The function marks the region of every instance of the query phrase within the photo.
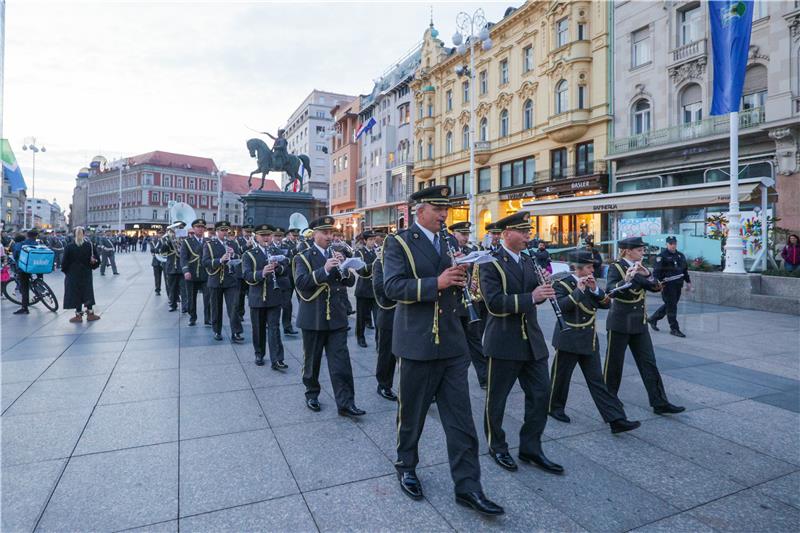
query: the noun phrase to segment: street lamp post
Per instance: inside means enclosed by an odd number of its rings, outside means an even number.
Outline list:
[[[475,75],[474,67],[475,45],[479,43],[484,51],[491,49],[492,44],[483,10],[479,8],[471,15],[465,12],[458,13],[456,21],[458,30],[454,35],[452,40],[461,56],[469,52],[469,67],[463,66],[456,67],[456,75],[468,77],[469,89],[470,121],[469,130],[469,178],[470,189],[468,194],[469,206],[469,219],[471,227],[471,239],[477,243],[477,214],[476,193],[477,187],[475,171],[475,132],[476,128]]]
[[[35,181],[36,157],[37,153],[41,151],[42,153],[46,152],[46,147],[37,145],[37,139],[34,137],[27,137],[22,147],[23,151],[30,149],[32,153],[32,194],[31,199],[35,199]],[[23,225],[27,227],[27,196],[25,203],[23,206]],[[34,212],[35,204],[33,201],[31,204],[31,228],[35,223],[35,216]]]

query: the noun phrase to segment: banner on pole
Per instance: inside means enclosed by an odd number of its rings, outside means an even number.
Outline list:
[[[713,91],[711,115],[720,115],[739,111],[750,43],[753,9],[753,0],[709,0],[710,27],[713,52]]]

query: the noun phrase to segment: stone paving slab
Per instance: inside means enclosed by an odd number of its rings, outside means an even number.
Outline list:
[[[349,348],[355,377],[356,401],[368,414],[355,421],[337,415],[325,359],[320,373],[322,411],[316,414],[305,408],[301,371],[303,352],[300,336],[284,336],[286,372],[253,365],[249,320],[244,321],[246,344],[214,341],[209,327],[187,327],[187,315],[167,312],[165,295],[153,295],[149,254],[119,254],[120,276],[94,277],[100,322],[69,324],[70,311],[52,313],[36,308],[29,316],[15,316],[10,302],[2,301],[2,428],[3,531],[55,530],[62,531],[213,531],[483,531],[795,531],[800,529],[800,354],[787,350],[786,337],[800,331],[798,317],[682,302],[678,315],[688,339],[678,339],[663,331],[651,334],[669,399],[688,408],[680,415],[662,418],[652,412],[631,354],[627,355],[620,394],[629,417],[644,422],[639,431],[613,436],[598,414],[579,369],[574,373],[567,410],[574,422],[566,425],[548,418],[542,445],[549,458],[564,465],[567,473],[557,477],[525,464],[515,474],[504,471],[489,459],[482,427],[485,394],[469,370],[471,409],[480,444],[483,485],[488,496],[507,508],[507,516],[490,520],[455,505],[444,435],[436,406],[431,407],[420,443],[419,472],[427,497],[414,503],[398,489],[395,474],[396,405],[376,395],[374,338],[368,331],[368,348],[357,347],[351,330]],[[509,397],[504,424],[512,454],[516,454],[523,411],[523,393],[516,385]],[[548,338],[554,324],[553,314],[544,309],[538,319]],[[605,311],[598,318],[601,354],[605,354]],[[62,288],[60,273],[52,281]]]

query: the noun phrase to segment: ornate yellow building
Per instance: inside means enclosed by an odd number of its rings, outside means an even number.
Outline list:
[[[469,57],[445,46],[432,26],[425,32],[421,63],[411,87],[415,97],[415,187],[420,188],[434,183],[451,185],[459,205],[451,210],[450,222],[469,220],[469,189],[476,187],[478,237],[483,237],[485,224],[519,210],[524,201],[607,192],[608,179],[604,162],[610,121],[608,8],[605,1],[529,1],[517,9],[509,8],[503,19],[489,26],[492,47],[486,52],[476,46],[473,72],[476,121],[475,139],[476,179],[470,184],[469,176],[470,77],[456,68],[469,65]],[[587,234],[594,234],[598,241],[607,228],[600,214],[535,217],[535,234],[557,245],[573,244]]]

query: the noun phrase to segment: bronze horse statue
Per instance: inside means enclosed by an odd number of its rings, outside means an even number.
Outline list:
[[[298,190],[302,188],[303,182],[303,175],[300,171],[301,166],[310,179],[311,174],[310,161],[309,157],[303,154],[299,155],[286,154],[284,164],[279,167],[274,164],[274,159],[273,152],[263,140],[257,138],[253,138],[248,140],[246,144],[251,157],[257,158],[258,168],[249,174],[248,187],[250,187],[253,175],[258,173],[262,173],[261,184],[258,190],[263,190],[265,182],[266,174],[272,171],[285,172],[293,179],[284,187],[284,192],[289,191],[295,181],[299,181],[299,185]]]

